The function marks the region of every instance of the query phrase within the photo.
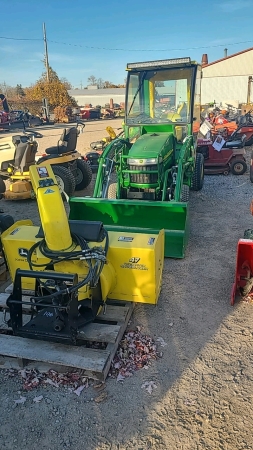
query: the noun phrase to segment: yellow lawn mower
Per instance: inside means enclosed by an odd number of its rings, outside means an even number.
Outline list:
[[[29,134],[17,135],[0,138],[0,195],[6,199],[11,200],[27,199],[35,197],[30,180],[29,168],[33,165],[51,165],[61,192],[67,194],[68,198],[74,194],[75,190],[81,190],[85,188],[90,184],[92,177],[92,171],[88,163],[84,160],[82,156],[76,149],[77,138],[79,133],[78,125],[64,130],[56,146],[52,147],[46,149],[44,154],[37,159],[38,143],[35,139],[33,134]],[[10,181],[9,188],[6,189],[6,180]]]

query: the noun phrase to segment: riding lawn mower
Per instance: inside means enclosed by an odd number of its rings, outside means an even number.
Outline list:
[[[106,231],[101,221],[68,220],[61,195],[51,165],[32,165],[29,170],[29,175],[37,200],[41,223],[40,227],[34,226],[31,220],[17,221],[1,234],[1,239],[3,251],[13,283],[13,292],[7,299],[10,315],[8,325],[12,328],[14,335],[77,345],[82,343],[85,335],[84,328],[86,324],[95,320],[108,301],[139,302],[156,305],[160,293],[164,258],[164,231],[162,230],[157,234],[148,233],[144,234],[129,232]],[[29,305],[32,313],[29,320],[25,319],[23,313],[23,305]],[[27,299],[27,290],[32,291]]]
[[[64,129],[57,146],[46,149],[44,154],[37,158],[38,143],[34,138],[33,134],[16,135],[0,138],[0,195],[6,199],[11,200],[27,199],[35,197],[30,180],[29,167],[35,164],[38,166],[51,165],[61,191],[69,197],[73,195],[75,190],[81,190],[85,188],[90,184],[92,177],[92,170],[82,156],[76,149],[77,139],[79,132],[78,128],[79,122],[76,127],[72,127],[68,129]],[[6,185],[4,181],[10,179],[10,187],[6,191]]]

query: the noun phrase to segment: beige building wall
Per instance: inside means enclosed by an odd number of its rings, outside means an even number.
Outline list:
[[[214,100],[218,103],[231,103],[236,105],[239,103],[245,103],[247,99],[248,83],[248,77],[253,75],[253,49],[243,52],[203,67],[201,103],[205,104]],[[251,86],[251,101],[253,101],[253,86]]]

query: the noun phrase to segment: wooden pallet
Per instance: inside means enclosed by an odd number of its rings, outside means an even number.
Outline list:
[[[89,342],[99,342],[107,344],[105,349],[96,349],[83,346],[78,347],[74,346],[24,338],[16,336],[4,334],[0,334],[0,367],[17,368],[22,368],[26,367],[47,370],[51,368],[58,371],[66,371],[75,369],[80,370],[84,376],[101,381],[105,381],[120,341],[125,331],[134,307],[134,303],[128,302],[112,302],[106,306],[106,311],[101,313],[97,316],[98,322],[89,324],[84,329],[82,338]],[[0,309],[3,319],[3,314],[9,312],[6,303],[9,293],[2,293],[0,296]],[[0,330],[4,328],[3,320],[0,320]],[[24,312],[29,315],[29,305]]]

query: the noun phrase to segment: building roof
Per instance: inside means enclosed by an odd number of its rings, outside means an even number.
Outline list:
[[[119,95],[124,95],[125,93],[125,88],[109,88],[107,89],[76,89],[68,90],[69,95],[72,96],[76,97],[77,96],[91,96],[89,95],[95,96],[99,96],[104,95],[108,96]]]
[[[253,47],[250,48],[239,52],[220,59],[204,65],[203,68],[203,69],[212,65],[234,57],[253,50]]]

